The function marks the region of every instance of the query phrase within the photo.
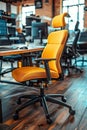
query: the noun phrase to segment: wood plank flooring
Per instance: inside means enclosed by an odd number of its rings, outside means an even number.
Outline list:
[[[77,129],[80,130],[86,130],[87,128],[87,107],[84,111],[84,113],[83,113],[81,121],[80,121]]]
[[[5,101],[3,97],[3,110],[4,120],[3,124],[6,124],[10,126],[9,130],[87,130],[87,69],[85,66],[84,71],[85,72],[78,74],[77,72],[76,75],[72,75],[69,77],[65,77],[65,79],[64,81],[60,81],[54,82],[54,84],[50,86],[49,87],[49,88],[45,90],[47,94],[48,93],[64,93],[64,94],[67,99],[67,103],[69,103],[73,108],[76,112],[75,116],[71,116],[68,111],[68,109],[59,105],[51,104],[53,103],[48,103],[49,109],[49,111],[53,120],[53,123],[51,124],[47,124],[43,110],[40,105],[41,104],[36,104],[28,107],[20,112],[19,115],[19,119],[16,121],[14,121],[12,116],[15,111],[16,107],[18,107],[17,103],[16,105],[16,100],[19,94],[20,96],[26,89],[27,91],[27,93],[33,93],[34,91],[38,92],[38,90],[36,89],[24,87],[12,85],[5,84],[9,89],[5,90],[3,86],[2,92],[3,90],[9,93],[5,96]],[[6,75],[8,79],[8,77],[6,74],[4,78],[6,78]],[[11,75],[10,78],[11,80]],[[6,91],[9,90],[11,91]]]

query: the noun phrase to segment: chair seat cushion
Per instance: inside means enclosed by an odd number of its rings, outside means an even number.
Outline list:
[[[45,69],[44,68],[36,67],[22,67],[20,68],[14,69],[12,72],[12,77],[18,82],[22,82],[35,79],[41,79],[42,77],[42,79],[47,77],[46,74]],[[49,72],[51,73],[51,77],[54,78],[58,78],[59,77],[58,73],[52,70]]]

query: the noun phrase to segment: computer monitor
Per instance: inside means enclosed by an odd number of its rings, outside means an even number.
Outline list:
[[[7,21],[3,19],[0,19],[0,46],[4,46],[9,45],[11,44],[9,38],[8,39],[7,26]]]
[[[0,19],[0,36],[6,36],[7,34],[7,24],[6,20],[2,19]]]
[[[27,16],[26,19],[26,34],[27,36],[31,36],[32,35],[31,32],[31,28],[33,20],[35,22],[40,22],[42,20],[40,18],[32,15],[33,16]]]
[[[38,22],[42,21],[41,20],[39,17],[33,16],[27,16],[26,19],[26,26],[31,26],[33,21]]]
[[[32,22],[32,38],[35,39],[40,39],[40,44],[43,44],[43,39],[47,39],[48,33],[48,26],[47,22]]]
[[[16,28],[14,27],[8,27],[8,35],[13,36],[13,38],[16,34]]]

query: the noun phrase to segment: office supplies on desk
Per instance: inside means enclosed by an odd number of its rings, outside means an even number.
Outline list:
[[[28,49],[28,47],[27,46],[24,46],[20,47],[20,49]]]

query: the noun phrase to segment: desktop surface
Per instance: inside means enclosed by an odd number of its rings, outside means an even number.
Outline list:
[[[17,47],[7,46],[0,46],[0,51],[4,51],[15,50],[17,49]]]
[[[25,52],[26,53],[30,52],[32,49],[32,51],[36,51],[40,50],[44,48],[44,46],[38,44],[38,45],[34,43],[33,45],[33,43],[29,43],[28,47],[26,44],[13,44],[9,46],[0,46],[0,56],[4,55],[8,55],[12,54],[10,55],[15,54],[21,54]]]

